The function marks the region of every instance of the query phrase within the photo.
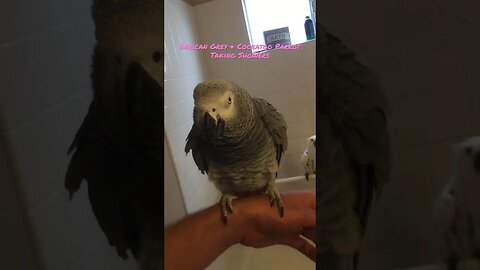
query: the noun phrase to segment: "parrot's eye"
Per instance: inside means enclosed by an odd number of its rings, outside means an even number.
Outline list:
[[[229,97],[228,100],[228,104],[231,104],[231,97]]]
[[[157,63],[161,60],[161,55],[159,51],[155,51],[153,54],[153,61]]]
[[[213,107],[212,112],[215,112],[217,110],[214,108]]]

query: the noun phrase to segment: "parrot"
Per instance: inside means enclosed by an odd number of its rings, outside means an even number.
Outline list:
[[[164,3],[160,0],[94,0],[91,9],[94,22],[96,43],[93,52],[91,77],[93,92],[93,97],[87,113],[68,150],[71,157],[65,176],[65,187],[71,199],[84,180],[88,183],[88,198],[97,221],[111,246],[115,247],[118,255],[124,259],[128,258],[128,249],[138,261],[142,269],[161,269],[163,262],[163,133],[163,103],[164,99],[163,80],[163,29]]]
[[[316,135],[314,135],[307,138],[307,146],[302,156],[301,161],[305,171],[305,177],[307,181],[309,180],[309,176],[316,173]]]
[[[439,233],[443,241],[446,257],[445,262],[449,270],[457,270],[462,262],[474,258],[480,261],[480,236],[477,231],[479,223],[475,223],[474,214],[471,209],[476,207],[470,206],[462,199],[469,190],[474,190],[474,187],[466,187],[469,183],[462,181],[461,174],[463,161],[469,161],[477,175],[480,176],[480,136],[475,136],[466,139],[459,143],[453,145],[454,155],[454,159],[453,170],[449,180],[442,190],[435,205],[434,212],[434,219]]]
[[[228,212],[233,214],[232,200],[238,197],[264,192],[269,197],[271,206],[277,205],[280,214],[283,218],[283,202],[281,196],[275,188],[275,183],[281,159],[288,146],[287,131],[287,126],[283,116],[265,99],[258,97],[251,97],[247,91],[236,83],[218,79],[201,82],[194,89],[193,94],[194,100],[193,125],[186,139],[185,151],[187,155],[191,151],[195,163],[202,174],[207,174],[209,179],[222,194],[220,199],[221,219],[226,225]]]
[[[335,270],[340,269],[358,269],[360,248],[364,238],[368,217],[375,198],[377,202],[384,186],[390,180],[391,164],[390,138],[388,124],[391,111],[387,100],[381,88],[378,76],[369,68],[358,61],[354,52],[347,48],[341,40],[326,30],[324,26],[317,21],[316,25],[317,37],[316,67],[317,81],[317,134],[316,146],[318,146],[317,197],[317,263],[321,269]]]

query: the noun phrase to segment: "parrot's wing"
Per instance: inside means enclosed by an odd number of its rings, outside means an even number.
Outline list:
[[[195,124],[194,123],[188,135],[186,140],[187,142],[185,148],[186,155],[191,150],[194,161],[202,174],[207,173],[208,175],[208,161],[205,154],[205,146],[206,142],[202,138]]]
[[[265,99],[261,98],[251,98],[258,116],[262,121],[265,127],[271,135],[276,146],[277,155],[276,158],[279,165],[283,154],[287,149],[288,144],[287,133],[287,128],[286,123],[283,116],[269,103]]]
[[[380,194],[381,189],[388,180],[391,169],[390,141],[387,126],[387,117],[389,110],[386,100],[379,85],[379,80],[369,69],[357,61],[354,53],[350,50],[336,37],[328,33],[319,25],[321,51],[317,55],[320,65],[316,69],[320,71],[319,92],[319,112],[329,118],[335,131],[343,142],[345,150],[353,164],[358,182],[358,200],[356,210],[364,233],[370,207],[375,194]],[[322,134],[318,134],[321,139]]]
[[[163,161],[163,90],[137,62],[129,64],[125,77],[111,76],[120,68],[114,64],[116,57],[97,47],[94,54],[94,62],[92,76],[95,95],[87,115],[69,151],[75,150],[66,173],[65,185],[71,194],[78,189],[83,179],[88,180],[88,195],[94,213],[100,226],[106,235],[110,244],[116,247],[119,255],[127,259],[127,249],[131,249],[134,256],[138,255],[143,234],[152,226],[162,227],[163,212],[161,198],[158,194],[162,189]],[[111,72],[110,76],[101,76]],[[109,62],[110,57],[114,60]]]

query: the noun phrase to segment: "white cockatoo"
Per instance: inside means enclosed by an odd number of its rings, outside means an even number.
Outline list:
[[[301,158],[301,164],[304,169],[304,174],[307,181],[309,180],[309,176],[311,175],[315,175],[316,171],[316,135],[314,135],[307,138],[307,144]]]
[[[468,138],[461,142],[453,146],[454,156],[453,170],[447,183],[442,190],[437,200],[434,211],[435,222],[442,241],[444,254],[449,270],[456,270],[462,262],[475,258],[480,259],[480,226],[479,220],[480,216],[478,197],[480,190],[480,136],[476,136]]]

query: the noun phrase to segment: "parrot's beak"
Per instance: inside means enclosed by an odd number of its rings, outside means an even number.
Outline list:
[[[213,118],[208,112],[205,112],[203,117],[202,124],[203,129],[208,138],[215,138],[222,137],[224,132],[225,122],[222,118],[218,116],[216,117],[217,119]]]

